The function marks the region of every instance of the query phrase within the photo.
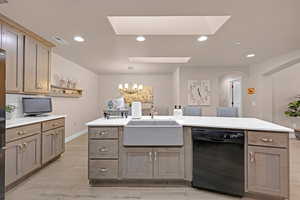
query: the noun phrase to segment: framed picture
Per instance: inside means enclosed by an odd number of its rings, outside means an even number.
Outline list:
[[[188,104],[191,105],[210,105],[211,103],[210,84],[210,80],[189,80],[188,83]]]

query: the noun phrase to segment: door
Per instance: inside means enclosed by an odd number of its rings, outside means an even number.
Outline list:
[[[5,133],[6,129],[5,124],[5,76],[6,72],[5,67],[5,51],[1,49],[0,50],[0,200],[4,200],[5,186],[5,148],[4,150],[5,142],[5,137],[6,139]]]
[[[124,151],[122,167],[122,174],[123,178],[132,179],[152,179],[153,177],[153,155],[152,148],[125,148]]]
[[[6,52],[6,77],[10,77],[6,80],[6,91],[9,92],[22,92],[23,88],[23,45],[24,35],[17,31],[3,24],[2,29],[2,47]]]
[[[22,157],[22,171],[24,175],[40,167],[41,165],[41,135],[39,134],[23,139],[22,141],[23,147],[24,149]]]
[[[55,140],[54,139],[55,135],[53,130],[49,131],[42,133],[42,164],[44,164],[51,160],[51,159],[55,157],[55,151],[54,144]]]
[[[154,153],[154,178],[161,179],[183,179],[184,177],[184,153],[183,148],[155,148],[153,149]]]
[[[25,37],[25,52],[24,75],[24,92],[31,93],[37,93],[37,78],[36,80],[37,74],[37,53],[38,49],[37,42],[31,38],[26,36]]]
[[[241,115],[241,105],[242,95],[241,84],[241,80],[239,79],[235,80],[232,80],[231,83],[231,106],[237,108],[238,108],[239,116]]]
[[[64,145],[65,147],[64,138],[64,130],[65,132],[64,128],[60,128],[55,130],[55,136],[54,141],[55,141],[54,143],[55,155],[58,155],[64,152]]]
[[[286,149],[272,148],[261,147],[255,146],[248,146],[248,192],[254,192],[261,193],[270,195],[286,197],[288,196],[288,183],[289,179],[288,172],[288,162],[287,158],[288,154]]]
[[[22,176],[22,157],[23,147],[21,142],[19,141],[15,141],[17,142],[12,142],[7,144],[6,149],[5,155],[6,159],[5,166],[5,184],[6,186],[12,183],[18,179]]]
[[[39,43],[37,46],[37,66],[36,83],[36,87],[39,92],[41,92],[45,93],[49,91],[49,86],[50,88],[49,82],[50,76],[49,78],[50,70],[50,49]]]

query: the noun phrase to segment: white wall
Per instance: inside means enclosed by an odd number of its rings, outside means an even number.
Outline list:
[[[108,100],[121,96],[118,90],[118,85],[121,83],[128,83],[132,84],[135,83],[142,84],[148,86],[153,86],[154,105],[158,110],[160,115],[164,115],[169,114],[169,108],[173,106],[173,89],[172,74],[167,74],[145,75],[140,75],[120,74],[112,75],[100,75],[99,80],[100,99],[99,102],[101,105],[101,110],[103,110]]]
[[[300,94],[299,86],[300,84],[299,73],[300,75],[300,50],[289,53],[266,61],[255,65],[250,66],[250,78],[249,83],[250,87],[255,87],[257,92],[256,95],[251,96],[251,102],[249,110],[251,116],[275,122],[283,125],[292,127],[293,120],[296,123],[298,128],[300,128],[300,120],[294,118],[292,120],[284,115],[284,111],[285,111],[289,102],[294,100],[294,97]]]
[[[247,104],[247,95],[246,91],[247,85],[247,79],[249,71],[249,67],[181,67],[180,72],[180,104],[184,105],[188,105],[188,80],[210,80],[211,88],[211,106],[202,106],[202,114],[206,116],[216,116],[216,107],[221,106],[219,104],[222,93],[221,94],[222,89],[219,84],[220,78],[226,75],[235,74],[239,74],[242,76],[243,88],[243,100],[244,104]],[[243,107],[243,116],[247,116],[247,110]]]
[[[78,87],[84,90],[82,98],[63,98],[53,97],[53,114],[63,114],[67,115],[66,122],[66,137],[70,136],[76,133],[86,130],[85,123],[92,120],[96,119],[100,115],[99,102],[98,100],[99,96],[99,92],[98,75],[60,56],[56,54],[52,54],[52,77],[59,75],[66,78],[70,78],[74,79],[78,81]],[[8,94],[6,100],[8,104],[13,104],[17,105],[17,114],[19,117],[22,116],[21,100],[22,95],[16,95]]]

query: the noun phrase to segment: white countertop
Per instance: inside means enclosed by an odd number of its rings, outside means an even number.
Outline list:
[[[294,132],[294,130],[286,127],[282,126],[269,122],[254,118],[236,118],[214,117],[204,117],[184,116],[180,117],[166,116],[156,116],[153,118],[158,120],[165,119],[171,119],[176,121],[183,126],[203,127],[214,128],[223,128],[234,129],[251,130],[264,131],[285,132]],[[127,119],[123,118],[113,119],[107,119],[103,118],[97,119],[86,124],[88,126],[125,126],[133,118],[129,117]],[[147,120],[151,119],[150,116],[143,116],[142,119]]]
[[[29,117],[27,117],[16,118],[11,120],[6,120],[6,128],[12,128],[20,126],[28,125],[30,124],[37,123],[45,121],[52,120],[60,118],[64,118],[67,116],[65,115],[49,115],[45,116]]]

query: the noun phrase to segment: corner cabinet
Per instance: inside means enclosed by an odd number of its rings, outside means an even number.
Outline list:
[[[24,61],[25,59],[24,68],[24,93],[33,93],[31,94],[40,93],[48,93],[50,89],[50,63],[51,49],[47,47],[33,39],[25,35],[25,50],[24,54],[25,56]]]
[[[248,174],[247,179],[247,186],[248,192],[285,198],[289,198],[289,164],[288,160],[289,156],[288,147],[288,134],[286,133],[258,132],[250,131],[248,133],[248,143],[247,170]]]
[[[6,79],[6,91],[9,93],[21,93],[23,90],[23,53],[24,35],[20,32],[6,25],[2,24],[1,27],[1,48],[5,50],[6,52],[6,77],[10,77]]]

